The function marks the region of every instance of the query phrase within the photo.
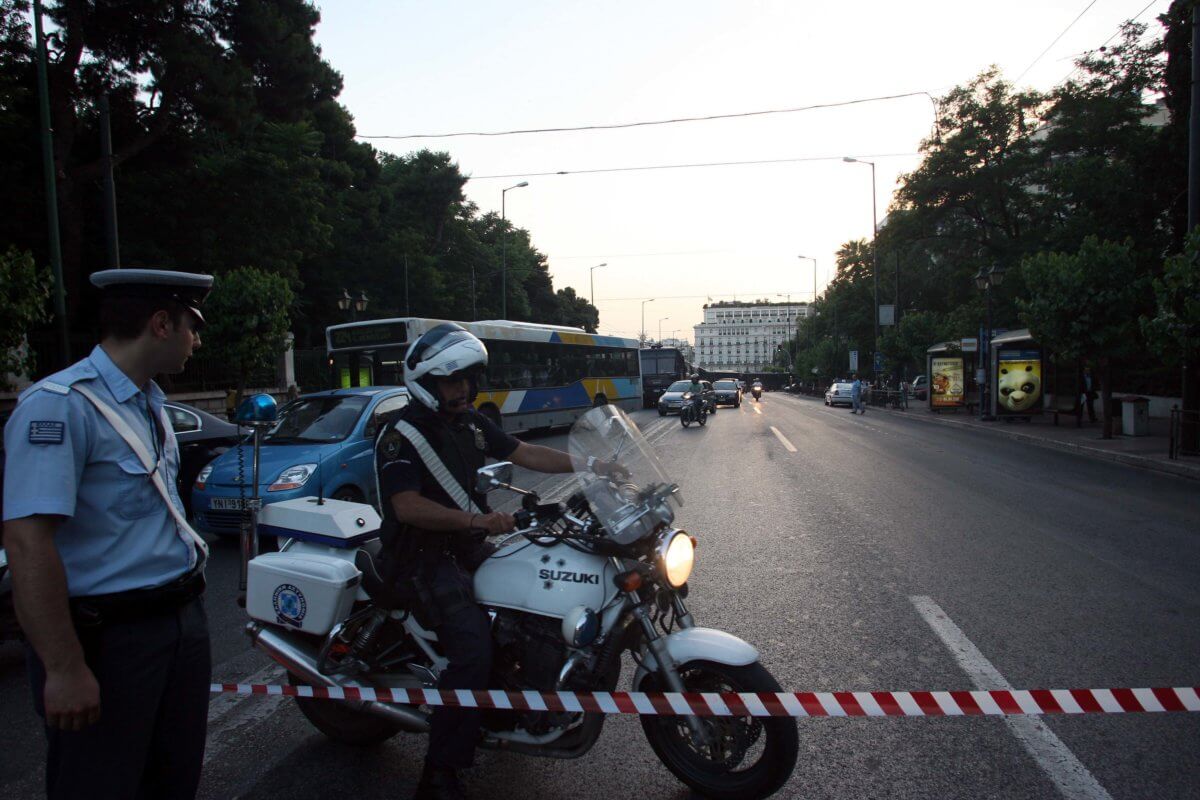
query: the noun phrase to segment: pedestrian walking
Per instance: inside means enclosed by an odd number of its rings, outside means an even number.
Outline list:
[[[208,628],[202,601],[207,546],[188,525],[176,487],[180,452],[154,375],[179,373],[200,342],[201,303],[213,283],[212,276],[155,270],[126,269],[97,272],[90,279],[100,290],[101,341],[89,356],[27,389],[22,395],[5,429],[4,541],[9,558],[16,611],[28,643],[27,658],[35,710],[44,720],[47,739],[47,797],[125,800],[129,798],[193,798],[198,788],[204,751],[211,666]]]
[[[1097,422],[1094,403],[1097,396],[1096,386],[1092,371],[1090,367],[1085,367],[1083,372],[1082,381],[1082,385],[1083,391],[1081,395],[1081,404],[1085,404],[1090,422]]]
[[[852,373],[851,395],[852,405],[851,413],[865,414],[865,408],[862,402],[862,393],[863,387],[861,381],[856,373]]]

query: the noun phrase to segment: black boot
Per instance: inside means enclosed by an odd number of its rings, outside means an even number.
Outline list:
[[[455,770],[451,768],[432,766],[426,763],[413,800],[466,800],[466,795]]]

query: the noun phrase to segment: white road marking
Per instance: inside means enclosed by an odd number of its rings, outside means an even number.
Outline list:
[[[789,441],[779,429],[774,426],[770,426],[772,431],[787,450],[792,453],[797,452],[797,448]]]
[[[761,414],[762,412],[760,406],[756,404],[752,407],[755,413]]]
[[[1063,797],[1072,800],[1111,800],[1111,796],[1065,744],[1037,716],[1004,716],[1003,720],[1018,741],[1055,785]],[[910,600],[924,619],[947,647],[978,690],[1013,690],[1011,685],[935,602],[927,596],[910,596]]]

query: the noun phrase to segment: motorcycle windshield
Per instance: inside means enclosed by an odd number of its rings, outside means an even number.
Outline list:
[[[670,493],[665,490],[674,485],[651,446],[634,421],[621,409],[612,404],[594,407],[576,421],[568,436],[568,449],[574,463],[577,486],[582,490],[598,520],[611,532],[627,530],[630,516],[648,503],[665,503],[667,495],[677,505],[682,506],[682,497],[678,491]],[[618,464],[625,472],[617,479],[598,478],[586,467],[590,456],[598,461]]]

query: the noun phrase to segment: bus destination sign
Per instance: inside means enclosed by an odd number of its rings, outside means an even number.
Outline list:
[[[360,348],[379,346],[396,345],[407,341],[407,325],[401,321],[390,322],[342,328],[334,328],[329,331],[331,349]]]

